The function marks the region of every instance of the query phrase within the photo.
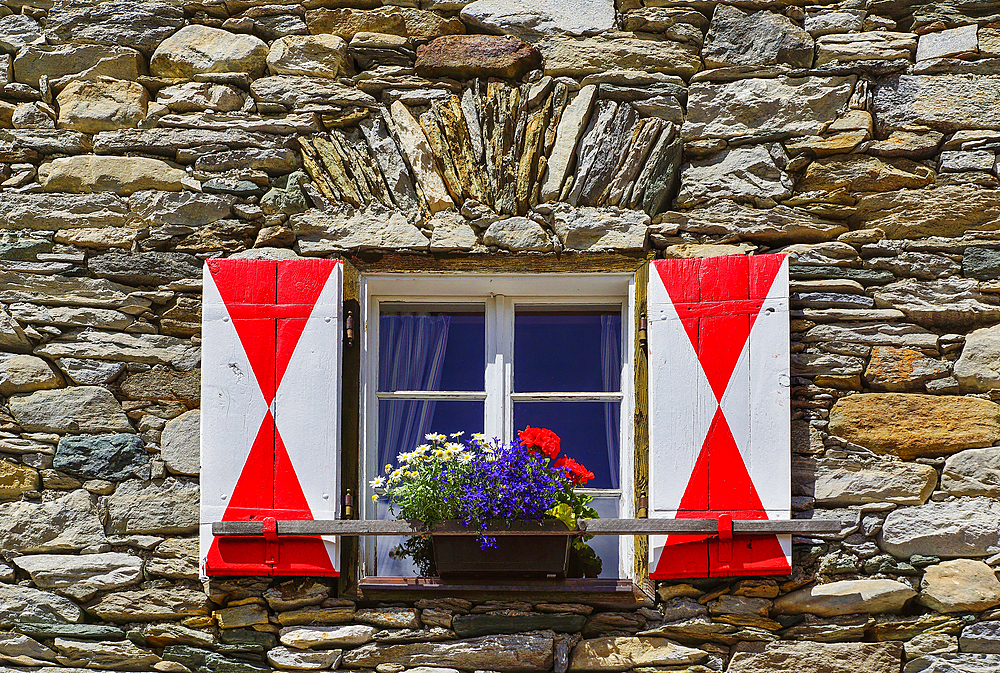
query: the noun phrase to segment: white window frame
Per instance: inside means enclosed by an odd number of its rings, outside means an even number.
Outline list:
[[[507,443],[512,437],[513,402],[543,399],[550,401],[621,399],[619,447],[620,474],[619,517],[634,517],[634,402],[635,276],[631,273],[554,273],[532,274],[422,273],[372,273],[361,276],[361,383],[362,391],[360,483],[364,489],[364,519],[377,518],[371,490],[367,485],[379,472],[377,449],[377,403],[390,396],[378,394],[378,340],[379,306],[381,302],[444,303],[467,303],[486,304],[486,352],[496,357],[486,363],[485,394],[463,393],[459,395],[406,394],[399,397],[434,399],[482,399],[486,405],[485,435],[501,437]],[[623,357],[620,393],[566,394],[504,393],[513,389],[513,352],[514,304],[542,304],[587,306],[617,304],[622,305]],[[633,536],[620,536],[619,541],[619,565],[617,578],[635,579],[635,549]],[[375,538],[369,537],[363,543],[361,577],[375,576]],[[609,490],[600,489],[592,491],[608,497]],[[502,335],[503,349],[497,342],[497,335]],[[502,404],[495,403],[498,397],[505,397]]]

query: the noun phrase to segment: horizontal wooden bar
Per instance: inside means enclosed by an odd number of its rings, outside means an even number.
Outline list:
[[[377,398],[381,400],[449,400],[472,401],[481,401],[486,399],[486,393],[477,391],[432,391],[426,390],[422,391],[414,390],[412,391],[403,391],[381,392],[376,393]]]
[[[711,535],[718,534],[718,521],[713,518],[678,519],[597,519],[579,520],[576,531],[570,531],[551,519],[525,528],[492,530],[487,533],[493,536],[520,535],[557,535],[569,532],[592,535],[700,534]],[[457,523],[439,524],[430,529],[417,521],[385,520],[283,520],[277,522],[277,535],[328,535],[351,536],[423,535],[427,534],[479,536],[481,531],[468,529]],[[737,535],[762,534],[808,534],[835,533],[843,528],[840,520],[794,519],[790,520],[733,520],[733,533]],[[212,531],[214,536],[263,536],[263,524],[259,521],[228,521],[212,523]]]

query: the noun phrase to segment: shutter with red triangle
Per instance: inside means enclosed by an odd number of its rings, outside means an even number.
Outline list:
[[[217,521],[336,519],[339,507],[340,385],[342,264],[336,260],[303,260],[209,260],[205,266],[203,295],[201,453],[201,560],[203,575],[338,575],[339,548],[335,537],[212,537],[211,524]]]
[[[698,259],[664,259],[651,262],[647,299],[649,384],[649,516],[655,518],[713,518],[719,520],[719,535],[650,535],[650,578],[659,579],[784,574],[790,573],[791,547],[789,535],[732,536],[731,520],[790,518],[790,415],[788,267],[785,255],[735,256]]]

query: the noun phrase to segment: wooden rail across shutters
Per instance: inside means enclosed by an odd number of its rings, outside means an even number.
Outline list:
[[[201,445],[201,559],[203,575],[338,575],[339,553],[336,537],[278,537],[273,524],[277,520],[337,519],[339,500],[340,389],[342,264],[335,260],[208,260],[204,270]],[[264,538],[214,538],[210,529],[213,521],[264,521]]]
[[[788,265],[784,255],[739,256],[698,259],[668,259],[651,262],[647,299],[649,386],[649,516],[663,518],[713,517],[719,520],[720,535],[650,535],[650,578],[657,579],[777,574],[789,574],[791,546],[789,535],[732,536],[731,520],[790,518],[790,479]]]

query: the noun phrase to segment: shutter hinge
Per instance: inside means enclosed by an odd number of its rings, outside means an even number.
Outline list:
[[[345,325],[345,332],[344,337],[346,347],[353,347],[355,336],[354,316],[353,311],[349,310],[346,312]]]
[[[643,352],[647,352],[647,316],[644,309],[640,314],[639,318],[638,335],[638,341],[639,347]]]
[[[277,530],[277,523],[275,517],[265,517],[262,519],[263,529],[263,534],[265,542],[265,564],[269,566],[277,566],[279,559],[279,550]]]
[[[641,491],[637,500],[637,511],[636,518],[648,518],[648,498],[645,491]]]
[[[354,519],[354,504],[353,493],[351,489],[348,489],[345,493],[343,499],[343,514],[342,518],[347,519]]]

